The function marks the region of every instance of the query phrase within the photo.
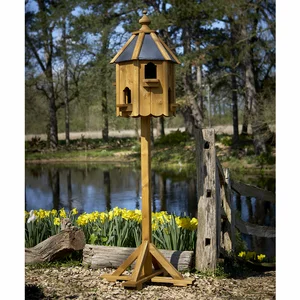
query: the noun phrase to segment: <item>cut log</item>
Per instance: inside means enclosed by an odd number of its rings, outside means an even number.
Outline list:
[[[90,267],[93,269],[104,268],[104,267],[113,268],[118,268],[129,256],[136,248],[121,247],[105,246],[86,244],[83,250],[83,260],[82,265]],[[159,249],[159,251],[178,271],[191,270],[194,266],[194,255],[193,251],[187,251],[167,250]]]
[[[86,244],[84,232],[79,228],[75,227],[71,227],[61,231],[56,235],[50,237],[42,242],[31,248],[25,248],[25,264],[31,264],[45,262],[50,262],[63,257],[69,254],[74,251],[82,250]]]

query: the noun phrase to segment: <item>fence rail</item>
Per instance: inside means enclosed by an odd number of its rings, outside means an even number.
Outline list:
[[[214,129],[199,129],[196,135],[197,176],[198,203],[198,222],[196,253],[196,268],[199,270],[206,270],[215,268],[220,253],[224,254],[235,250],[235,236],[236,230],[242,233],[259,237],[272,238],[276,237],[275,227],[267,226],[263,226],[242,221],[237,215],[233,203],[233,192],[249,197],[255,197],[257,201],[268,201],[275,204],[275,194],[269,191],[253,186],[244,183],[231,180],[229,169],[224,170],[216,154],[215,143],[215,133]]]

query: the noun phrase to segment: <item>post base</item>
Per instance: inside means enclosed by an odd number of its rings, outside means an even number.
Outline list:
[[[194,279],[184,278],[169,261],[166,260],[166,259],[153,244],[148,241],[143,241],[141,245],[126,259],[118,269],[111,274],[105,274],[100,277],[112,281],[124,280],[122,286],[126,288],[133,288],[138,290],[142,289],[142,284],[148,281],[162,283],[167,283],[172,284],[175,286],[186,286],[189,284],[193,284]],[[134,261],[136,261],[136,265],[131,276],[126,275],[122,275],[123,273]],[[165,276],[169,274],[169,278]],[[150,268],[148,267],[150,262]],[[154,270],[152,267],[153,264]]]

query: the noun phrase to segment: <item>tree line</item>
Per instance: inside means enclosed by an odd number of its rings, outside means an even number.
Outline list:
[[[142,11],[146,8],[151,21],[151,28],[156,30],[160,36],[179,58],[181,65],[176,67],[176,99],[180,105],[177,112],[188,132],[192,135],[196,129],[209,126],[214,115],[230,114],[230,121],[233,127],[233,145],[238,146],[241,135],[247,135],[251,124],[256,155],[266,152],[268,143],[275,138],[268,125],[274,122],[275,108],[276,53],[275,46],[275,17],[276,9],[274,0],[126,0],[122,1],[108,0],[25,0],[25,115],[27,132],[39,127],[43,132],[47,132],[49,148],[56,149],[58,144],[58,127],[66,133],[66,146],[70,143],[69,131],[84,128],[91,128],[102,131],[103,140],[108,140],[110,128],[136,128],[136,121],[115,117],[115,72],[114,65],[109,64],[111,59],[130,37],[132,31],[140,28],[138,21],[142,15]],[[173,122],[159,117],[155,122],[162,134],[166,122]],[[221,103],[225,103],[227,108],[222,110]],[[242,123],[242,133],[237,127]]]

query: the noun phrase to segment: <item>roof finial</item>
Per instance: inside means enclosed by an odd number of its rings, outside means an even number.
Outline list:
[[[147,10],[144,9],[143,12],[143,16],[139,21],[139,22],[142,26],[140,30],[144,31],[147,30],[147,31],[150,30],[149,26],[148,26],[151,22],[151,21],[147,15],[145,14],[147,14]]]

